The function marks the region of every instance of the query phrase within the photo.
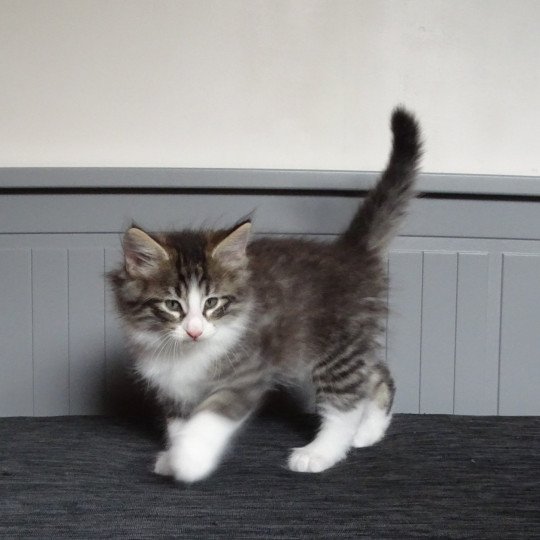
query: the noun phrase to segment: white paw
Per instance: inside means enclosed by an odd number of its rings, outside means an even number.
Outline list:
[[[171,458],[170,462],[174,477],[179,481],[190,483],[202,480],[215,470],[218,464],[218,456],[210,444],[202,438],[184,437],[177,446],[171,449]]]
[[[171,467],[169,451],[162,451],[157,454],[157,456],[153,471],[156,474],[164,476],[173,476],[173,471]]]
[[[316,473],[321,472],[329,468],[335,464],[336,460],[333,460],[311,448],[308,446],[294,449],[291,454],[288,461],[289,469],[296,472],[303,472]]]

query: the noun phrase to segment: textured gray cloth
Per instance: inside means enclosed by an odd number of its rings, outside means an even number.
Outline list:
[[[313,433],[314,425],[261,416],[241,433],[218,473],[205,481],[188,487],[151,474],[154,453],[160,448],[160,430],[151,424],[116,418],[81,417],[0,419],[0,538],[272,538],[407,538],[417,536],[455,538],[540,538],[540,418],[480,417],[397,415],[385,440],[374,448],[353,451],[346,462],[318,476],[293,473],[284,468],[289,447],[305,444]]]

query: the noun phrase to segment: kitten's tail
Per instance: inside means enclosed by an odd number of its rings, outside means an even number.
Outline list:
[[[378,182],[367,195],[348,228],[341,237],[341,241],[348,245],[361,246],[366,248],[379,250],[386,248],[393,237],[405,214],[407,204],[414,194],[414,186],[421,154],[420,130],[418,124],[413,115],[401,107],[397,107],[393,112],[391,120],[391,127],[393,135],[392,149],[387,167]]]

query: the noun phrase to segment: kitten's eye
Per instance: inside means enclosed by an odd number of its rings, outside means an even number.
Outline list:
[[[216,306],[218,302],[218,298],[216,297],[211,297],[207,299],[205,303],[205,308],[210,309]]]
[[[180,303],[176,300],[165,300],[164,305],[165,303],[166,308],[172,311],[176,311],[180,312],[181,310]]]

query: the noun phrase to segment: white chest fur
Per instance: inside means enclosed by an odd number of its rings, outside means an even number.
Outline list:
[[[204,389],[205,385],[212,373],[211,370],[214,366],[215,356],[208,354],[207,347],[203,347],[179,357],[162,356],[155,358],[140,358],[138,365],[138,371],[145,379],[152,386],[172,400],[182,403],[191,403],[199,401]]]
[[[183,349],[179,354],[172,356],[161,355],[156,357],[151,354],[142,354],[139,358],[137,364],[137,370],[150,385],[169,398],[180,403],[196,403],[200,400],[211,379],[220,374],[220,361],[237,341],[245,330],[247,317],[245,316],[237,319],[234,323],[221,328],[208,340],[191,344]]]

